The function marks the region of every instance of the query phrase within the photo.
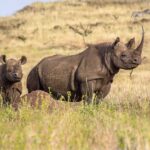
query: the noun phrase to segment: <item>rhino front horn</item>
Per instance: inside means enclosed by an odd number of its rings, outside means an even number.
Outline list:
[[[135,48],[135,52],[139,54],[140,55],[141,55],[143,47],[144,41],[144,29],[142,25],[142,38],[140,43],[136,49]]]

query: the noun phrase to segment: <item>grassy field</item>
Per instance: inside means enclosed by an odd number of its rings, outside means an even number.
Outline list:
[[[87,28],[92,32],[84,38],[86,43],[97,43],[105,41],[113,41],[118,35],[124,42],[135,36],[137,45],[141,37],[141,23],[144,27],[145,31],[145,42],[143,52],[143,63],[133,71],[132,78],[130,78],[130,71],[125,71],[121,70],[117,75],[114,80],[111,91],[105,100],[98,107],[89,106],[85,107],[81,106],[74,108],[67,105],[65,110],[58,110],[48,114],[47,109],[33,110],[26,106],[22,107],[17,113],[10,108],[3,108],[0,104],[0,149],[13,150],[11,149],[19,150],[23,149],[36,150],[40,149],[45,150],[49,149],[52,150],[150,150],[150,50],[148,49],[150,46],[150,15],[145,15],[134,20],[131,16],[133,11],[140,11],[150,7],[150,3],[145,1],[134,3],[106,3],[102,1],[101,3],[87,3],[74,0],[70,1],[41,4],[43,3],[36,3],[9,17],[0,17],[0,54],[6,54],[10,59],[11,57],[20,58],[22,54],[28,56],[28,63],[23,66],[24,77],[23,80],[23,93],[27,93],[26,86],[26,78],[31,68],[45,56],[57,54],[71,55],[82,51],[86,48],[83,37],[73,31],[71,27],[81,30]]]

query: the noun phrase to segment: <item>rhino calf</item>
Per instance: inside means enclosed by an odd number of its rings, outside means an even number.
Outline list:
[[[69,56],[61,56],[47,57],[41,60],[31,71],[28,76],[27,81],[27,87],[29,93],[35,90],[42,90],[48,93],[50,89],[53,95],[56,99],[62,94],[66,99],[69,98],[67,94],[69,90],[71,94],[71,101],[81,101],[83,96],[87,103],[91,103],[93,100],[93,95],[97,94],[95,100],[97,105],[101,99],[108,95],[113,81],[114,76],[118,73],[120,69],[126,69],[126,70],[135,68],[141,64],[141,56],[143,47],[144,39],[144,30],[142,26],[142,38],[140,43],[135,49],[135,39],[131,38],[127,43],[120,42],[120,38],[116,38],[113,43],[102,43],[94,45],[90,45],[86,50],[78,54]]]
[[[22,58],[18,60],[14,59],[9,59],[7,60],[5,55],[1,55],[3,56],[0,56],[0,63],[1,61],[0,68],[0,79],[1,95],[3,99],[3,104],[5,105],[12,104],[13,107],[16,108],[20,100],[20,96],[22,93],[22,85],[21,80],[23,76],[22,69],[21,65],[23,65],[27,62],[27,58],[24,56],[20,57]]]

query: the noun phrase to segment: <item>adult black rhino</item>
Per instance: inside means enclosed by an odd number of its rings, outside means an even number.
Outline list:
[[[132,69],[138,66],[141,62],[141,55],[143,47],[144,39],[144,30],[142,26],[142,38],[140,43],[137,48],[133,48],[135,43],[135,39],[133,38],[129,40],[126,44],[120,42],[120,38],[116,38],[116,40],[112,43],[102,43],[95,45],[91,45],[84,51],[78,54],[69,56],[55,56],[47,57],[41,60],[31,71],[28,76],[27,80],[27,84],[28,92],[31,92],[35,90],[42,90],[48,92],[51,90],[53,96],[57,97],[62,94],[67,100],[68,96],[67,92],[70,91],[71,93],[71,101],[80,101],[83,95],[85,96],[88,103],[91,103],[94,92],[97,96],[96,103],[98,103],[100,99],[105,97],[109,93],[112,81],[113,82],[114,74],[118,73],[119,69]]]

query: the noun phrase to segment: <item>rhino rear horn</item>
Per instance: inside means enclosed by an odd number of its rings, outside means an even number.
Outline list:
[[[140,55],[141,55],[143,47],[144,41],[144,29],[142,25],[142,38],[140,43],[135,50],[135,52],[139,54]]]

